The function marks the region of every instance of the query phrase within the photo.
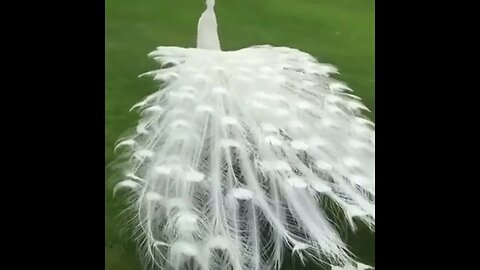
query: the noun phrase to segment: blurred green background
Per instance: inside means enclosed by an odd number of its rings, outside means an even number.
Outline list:
[[[369,116],[374,120],[375,59],[374,51],[375,35],[374,0],[217,0],[216,12],[219,25],[219,33],[223,50],[233,50],[254,45],[266,44],[293,47],[309,53],[318,58],[320,62],[326,62],[336,65],[342,74],[336,77],[347,83],[372,111]],[[139,79],[137,75],[159,67],[145,55],[161,45],[170,45],[188,47],[195,47],[197,21],[204,8],[204,0],[106,0],[106,165],[113,160],[113,145],[122,133],[136,124],[137,114],[128,112],[131,106],[144,97],[157,90],[155,84],[149,79]],[[141,268],[134,244],[121,229],[121,222],[117,217],[125,206],[125,202],[112,198],[112,182],[106,181],[106,237],[105,241],[107,270],[140,270]],[[374,235],[361,226],[357,233],[346,231],[342,233],[352,250],[363,262],[374,266]],[[292,260],[287,254],[284,269],[323,269],[312,264],[302,267],[298,260]],[[110,171],[106,170],[107,177]]]

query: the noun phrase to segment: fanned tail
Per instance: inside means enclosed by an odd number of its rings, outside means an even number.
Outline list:
[[[321,203],[326,197],[337,203],[353,226],[353,218],[357,217],[374,229],[374,125],[360,114],[365,108],[346,86],[327,76],[336,71],[334,67],[316,62],[311,56],[294,49],[259,46],[231,52],[171,47],[160,47],[150,55],[161,62],[176,63],[172,66],[148,74],[163,82],[163,90],[155,93],[136,105],[143,115],[135,134],[118,144],[129,148],[130,179],[119,186],[136,187],[138,215],[147,253],[160,265],[179,269],[188,263],[202,269],[268,269],[281,264],[284,244],[290,248],[302,258],[308,257],[321,262],[343,264],[353,262],[347,249],[329,220]]]

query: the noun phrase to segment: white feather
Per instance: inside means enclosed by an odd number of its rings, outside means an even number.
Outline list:
[[[330,65],[317,62],[312,56],[298,50],[284,47],[258,46],[232,51],[221,51],[216,30],[217,26],[213,9],[214,1],[208,0],[205,12],[199,22],[198,48],[160,47],[148,55],[161,62],[175,65],[146,74],[163,81],[162,89],[134,106],[143,112],[143,117],[134,135],[117,144],[131,149],[123,168],[130,173],[128,179],[117,185],[115,189],[127,188],[136,194],[137,203],[132,204],[143,240],[141,244],[153,263],[163,269],[180,269],[188,265],[192,269],[232,269],[237,270],[272,269],[281,265],[283,249],[290,248],[303,260],[325,261],[334,265],[349,265],[354,262],[319,201],[322,197],[328,197],[340,206],[348,220],[358,217],[373,228],[375,221],[374,161],[375,157],[374,124],[363,118],[359,110],[366,110],[365,106],[352,95],[343,94],[352,89],[328,76],[337,70]]]

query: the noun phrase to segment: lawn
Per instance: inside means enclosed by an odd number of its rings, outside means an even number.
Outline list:
[[[331,63],[337,66],[342,74],[336,77],[347,83],[372,111],[370,117],[374,119],[375,62],[374,45],[375,31],[374,0],[217,0],[216,12],[219,24],[219,33],[223,50],[233,50],[253,45],[265,44],[294,47],[311,54],[323,62]],[[161,45],[172,45],[186,47],[195,47],[197,20],[204,8],[204,0],[106,0],[106,165],[113,160],[113,145],[122,133],[136,124],[137,114],[129,112],[130,107],[142,98],[156,90],[156,85],[147,78],[138,79],[138,75],[157,67],[154,61],[145,55]],[[140,270],[141,266],[133,244],[121,230],[118,215],[124,207],[124,202],[112,198],[112,182],[106,182],[106,270]],[[374,264],[374,235],[361,228],[357,235],[350,232],[344,234],[354,253],[365,263]],[[298,262],[294,264],[287,255],[287,260],[283,269],[321,269],[312,265],[302,268]]]

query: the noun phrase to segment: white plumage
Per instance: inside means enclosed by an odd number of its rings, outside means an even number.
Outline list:
[[[319,63],[309,54],[287,47],[257,46],[234,51],[221,51],[213,5],[215,1],[207,0],[207,8],[199,22],[197,48],[159,47],[149,55],[162,64],[162,69],[146,73],[162,83],[161,89],[133,107],[141,111],[142,117],[133,135],[123,138],[116,147],[123,150],[125,161],[122,166],[125,178],[113,190],[128,189],[133,194],[132,209],[141,247],[148,259],[161,269],[248,270],[280,268],[285,246],[301,258],[343,266],[355,263],[326,213],[325,200],[334,201],[354,227],[353,218],[357,217],[373,229],[375,222],[374,160],[375,156],[374,124],[362,116],[361,111],[366,109],[359,99],[351,94],[352,89],[328,76],[338,71],[331,65]]]

